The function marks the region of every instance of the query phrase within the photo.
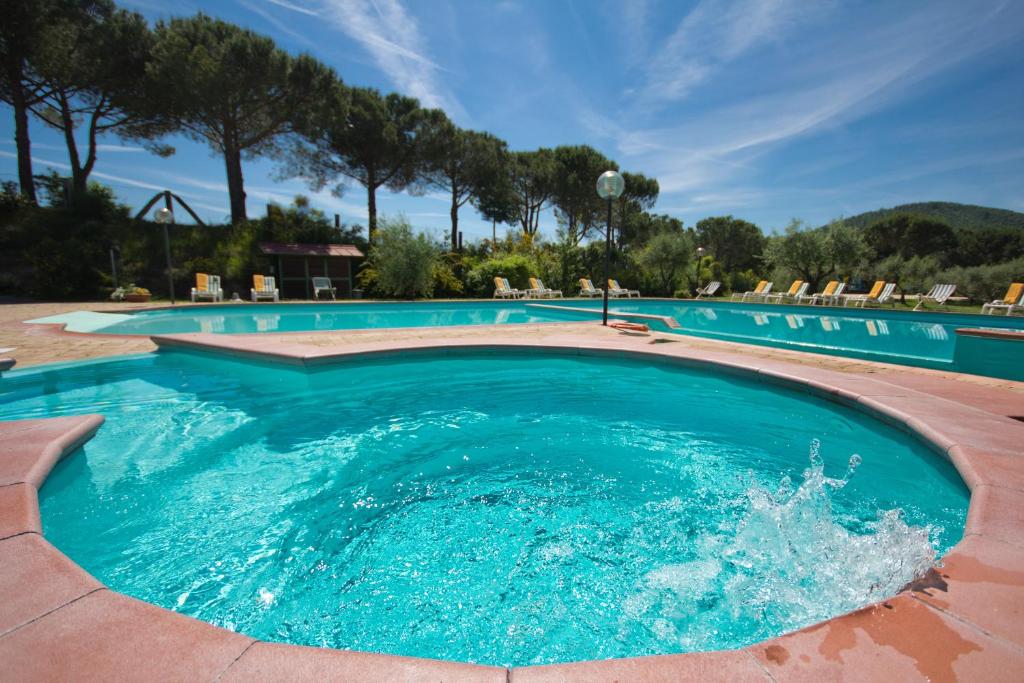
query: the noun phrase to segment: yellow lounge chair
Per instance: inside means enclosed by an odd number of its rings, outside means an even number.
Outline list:
[[[587,278],[579,278],[580,288],[580,295],[590,298],[597,296],[603,296],[603,290],[599,288],[595,288],[591,280]]]
[[[988,314],[1000,309],[1005,309],[1007,316],[1016,309],[1024,310],[1024,283],[1011,283],[1006,293],[1002,299],[998,299],[983,305],[982,310],[982,314]]]
[[[776,303],[780,303],[784,300],[791,300],[795,302],[797,299],[805,294],[810,284],[798,279],[793,281],[792,285],[787,292],[768,295],[764,297],[765,302],[769,302],[774,299]]]
[[[862,307],[868,303],[872,303],[881,304],[889,301],[895,288],[895,283],[887,283],[883,280],[875,282],[868,294],[864,295],[850,295],[844,297],[844,306],[848,306],[851,303]]]
[[[826,302],[835,302],[845,288],[845,284],[835,280],[827,283],[826,287],[821,292],[810,295],[805,294],[797,299],[799,304],[804,299],[808,299],[813,306],[817,301]]]
[[[616,280],[610,278],[607,283],[608,287],[608,293],[610,297],[620,297],[625,296],[628,298],[642,296],[638,290],[631,290],[624,288],[622,288]]]
[[[534,296],[538,298],[562,298],[563,294],[561,290],[554,290],[546,288],[541,280],[538,278],[531,277],[529,278],[531,289],[527,290],[529,296]]]
[[[269,276],[264,276],[260,274],[253,274],[253,286],[251,289],[251,298],[252,302],[257,302],[261,299],[270,299],[275,302],[279,302],[279,291],[276,287],[275,277]]]
[[[741,301],[754,300],[762,298],[770,293],[773,285],[773,283],[766,280],[761,280],[753,290],[742,293],[734,293],[731,300],[736,300],[738,296]]]
[[[496,276],[494,278],[495,288],[493,298],[520,298],[525,295],[521,290],[515,289],[510,286],[507,279]]]
[[[220,276],[216,275],[209,275],[205,273],[196,273],[196,284],[191,290],[191,301],[195,302],[202,299],[209,299],[215,302],[223,301],[223,294],[220,283]]]

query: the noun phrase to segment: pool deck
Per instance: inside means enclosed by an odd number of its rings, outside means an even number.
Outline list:
[[[943,566],[885,602],[741,650],[504,669],[458,663],[264,643],[124,596],[106,588],[43,539],[36,494],[53,465],[102,427],[101,415],[0,423],[0,680],[288,680],[333,679],[352,681],[639,681],[1024,680],[1024,420],[1024,383],[671,335],[618,333],[591,323],[554,323],[536,325],[249,335],[174,335],[155,339],[163,347],[191,347],[300,365],[316,365],[359,354],[407,354],[429,349],[528,347],[583,354],[623,353],[734,373],[808,392],[867,413],[917,436],[954,463],[972,492],[965,538],[943,558]],[[156,349],[149,339],[70,334],[48,325],[23,328],[10,323],[0,306],[0,346],[19,346],[21,365]],[[18,313],[22,320],[62,312],[54,310]]]

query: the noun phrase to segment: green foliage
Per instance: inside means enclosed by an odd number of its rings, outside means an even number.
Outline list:
[[[936,277],[941,269],[940,259],[936,255],[916,256],[906,259],[898,255],[892,255],[874,264],[871,268],[873,278],[883,279],[889,282],[895,282],[901,295],[928,292],[937,281]]]
[[[249,157],[281,153],[280,137],[296,130],[333,88],[340,87],[332,71],[308,55],[295,58],[277,48],[272,39],[200,13],[191,17],[158,22],[155,29],[156,41],[146,70],[151,80],[161,85],[147,96],[153,112],[161,114],[167,123],[193,139],[205,143],[225,157],[232,223],[246,220],[245,196],[241,166],[242,154]]]
[[[450,242],[454,250],[458,243],[458,214],[461,207],[473,198],[484,196],[484,188],[497,182],[507,163],[507,150],[504,142],[489,134],[459,129],[439,110],[427,111],[421,143],[420,178],[426,186],[436,188],[450,197],[451,233]]]
[[[695,267],[694,248],[690,239],[682,230],[676,231],[666,230],[653,235],[636,255],[635,261],[655,293],[670,296],[675,293],[684,273],[688,270]]]
[[[956,236],[952,228],[945,222],[928,217],[905,213],[894,213],[871,224],[864,231],[864,238],[880,259],[896,254],[904,259],[932,254],[944,255],[956,247]]]
[[[466,277],[466,288],[467,292],[476,296],[489,296],[493,294],[494,286],[493,277],[506,277],[512,287],[522,289],[529,287],[529,277],[537,275],[537,264],[532,257],[522,254],[508,254],[486,260],[470,270]]]
[[[935,280],[957,284],[957,296],[966,296],[975,303],[982,303],[1001,298],[1005,293],[1010,283],[1024,281],[1024,258],[1019,258],[999,264],[969,267],[953,267],[938,274]]]
[[[325,95],[309,117],[302,131],[306,144],[297,150],[289,172],[309,178],[315,190],[334,182],[334,193],[340,195],[344,187],[338,181],[342,178],[354,180],[367,190],[370,242],[374,241],[374,233],[377,227],[376,191],[383,186],[395,191],[405,190],[417,179],[422,153],[421,135],[427,120],[417,100],[393,93],[384,95],[372,88],[346,88],[339,83]]]
[[[730,216],[704,218],[696,224],[697,246],[703,246],[712,258],[720,263],[726,272],[758,268],[761,264],[761,256],[765,243],[765,236],[757,226],[744,220],[736,219]]]
[[[764,249],[763,256],[766,265],[775,270],[774,277],[785,279],[800,279],[809,283],[811,289],[817,290],[828,276],[848,277],[857,269],[867,256],[868,250],[858,231],[852,229],[841,221],[834,221],[825,228],[811,229],[797,219],[787,227],[784,235],[769,238]]]
[[[606,214],[606,203],[598,197],[595,187],[596,179],[604,172],[611,169],[617,170],[617,165],[592,147],[585,145],[559,146],[552,151],[555,169],[551,202],[560,221],[564,224],[565,238],[574,247],[591,235],[591,230],[596,227],[603,228]]]
[[[845,219],[845,222],[854,227],[865,228],[894,214],[902,213],[926,217],[946,223],[956,229],[984,230],[991,229],[1009,229],[1024,230],[1024,213],[1002,209],[949,202],[926,202],[909,204],[863,213]]]
[[[368,264],[376,273],[376,280],[373,284],[375,291],[387,296],[410,298],[420,296],[429,297],[433,294],[435,270],[439,263],[438,249],[424,234],[414,235],[411,226],[404,218],[390,219],[382,217],[378,225],[377,237],[370,249]]]

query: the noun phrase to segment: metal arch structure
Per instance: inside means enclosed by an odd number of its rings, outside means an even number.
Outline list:
[[[173,223],[173,211],[172,200],[177,202],[199,225],[206,225],[184,200],[169,190],[165,190],[154,195],[136,215],[135,219],[141,219],[162,197],[165,206],[171,217]],[[175,299],[168,223],[160,221],[163,227],[168,285],[168,291],[171,304],[175,305]]]

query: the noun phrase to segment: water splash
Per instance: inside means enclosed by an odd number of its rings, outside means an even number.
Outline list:
[[[802,627],[887,598],[935,565],[937,553],[930,539],[938,529],[907,525],[900,510],[880,511],[875,521],[855,523],[833,512],[832,496],[848,484],[862,459],[854,454],[842,479],[826,477],[818,440],[812,441],[809,465],[797,487],[786,477],[775,492],[753,482],[747,490],[745,513],[734,533],[707,534],[696,540],[696,555],[704,559],[682,564],[661,567],[645,575],[640,591],[624,604],[624,620],[635,619],[663,641],[673,640],[687,649],[704,649],[727,634],[746,631],[749,642]]]

